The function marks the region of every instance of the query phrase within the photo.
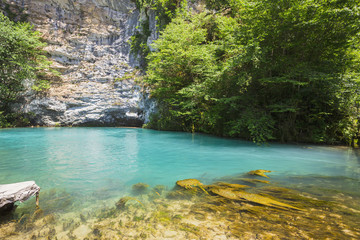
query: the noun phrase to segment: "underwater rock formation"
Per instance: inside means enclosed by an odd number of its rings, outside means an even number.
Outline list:
[[[70,207],[71,212],[64,212],[64,206],[54,208],[58,204],[43,205],[44,209],[25,208],[21,209],[16,218],[0,225],[0,239],[16,240],[21,239],[56,239],[60,240],[71,239],[105,240],[110,239],[277,239],[360,239],[360,229],[358,225],[360,214],[358,209],[359,194],[351,195],[341,194],[343,201],[325,201],[311,194],[271,183],[250,188],[246,186],[248,192],[242,191],[243,186],[232,182],[216,182],[206,185],[195,179],[187,179],[178,181],[183,186],[169,191],[165,190],[163,186],[156,186],[152,188],[145,194],[140,195],[136,198],[129,196],[106,200],[111,202],[115,201],[115,205],[103,206],[99,200],[86,208]],[[44,191],[43,196],[45,203],[51,200],[51,196],[57,195],[59,203],[67,197],[66,193],[50,191]],[[202,191],[194,191],[200,186],[207,189],[211,195],[206,194]],[[158,195],[154,198],[154,192],[166,192],[164,196]],[[176,195],[177,197],[165,198],[165,195]],[[309,188],[305,185],[304,190]]]
[[[273,171],[267,170],[263,170],[259,169],[261,170],[255,170],[248,172],[249,175],[253,175],[260,176],[264,177],[269,178],[265,173],[269,173]]]
[[[199,187],[204,185],[198,180],[196,179],[186,179],[184,180],[180,180],[176,182],[176,186],[177,185],[186,189],[190,189],[194,187]]]
[[[142,194],[146,193],[147,189],[148,191],[149,185],[145,183],[138,183],[133,185],[132,186],[132,192],[135,194]]]

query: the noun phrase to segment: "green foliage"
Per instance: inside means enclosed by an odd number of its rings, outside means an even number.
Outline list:
[[[48,90],[50,88],[50,84],[49,81],[41,79],[42,80],[37,81],[32,87],[32,91],[33,90],[37,92],[42,92]]]
[[[150,6],[150,5],[152,1],[153,0],[133,0],[131,1],[135,2],[137,9],[142,9],[146,7]]]
[[[250,139],[254,142],[261,143],[274,139],[273,135],[274,123],[275,123],[271,116],[271,115],[265,113],[261,110],[255,109],[249,110],[242,113],[242,117],[235,120],[227,122],[228,128],[226,132],[229,136],[234,137],[244,137]]]
[[[5,117],[4,114],[1,110],[0,115],[0,128],[6,128],[11,126],[10,123],[8,123],[6,115]]]
[[[141,56],[146,57],[150,51],[148,46],[147,45],[147,40],[151,33],[150,29],[149,28],[149,19],[146,19],[146,20],[140,23],[140,31],[137,31],[130,39],[131,43],[130,48],[131,48],[131,52],[135,54],[139,54]]]
[[[160,50],[152,53],[148,57],[149,63],[147,75],[145,82],[153,87],[152,96],[161,99],[162,123],[159,125],[164,125],[171,129],[175,129],[182,128],[188,131],[193,131],[201,120],[203,104],[210,100],[206,94],[206,86],[212,81],[214,72],[216,74],[215,47],[211,44],[204,44],[207,40],[207,33],[205,23],[207,18],[204,13],[194,17],[191,22],[188,22],[185,17],[181,15],[173,20],[162,33],[161,38],[154,43],[153,47]],[[171,128],[169,124],[173,125]]]
[[[45,45],[41,40],[38,32],[33,31],[31,25],[27,23],[15,23],[11,21],[0,12],[0,110],[2,113],[1,122],[0,126],[9,126],[14,119],[10,105],[18,99],[20,93],[24,90],[23,81],[27,79],[38,79],[38,76],[44,75],[45,73],[49,72],[48,68],[50,63],[47,60],[42,49]],[[34,89],[40,91],[48,88],[49,84],[46,80],[42,79],[34,84]]]
[[[347,82],[355,79],[347,79],[344,75],[349,67],[348,54],[349,45],[352,39],[359,31],[359,11],[353,1],[326,1],[318,2],[310,0],[306,1],[251,1],[241,13],[244,26],[239,27],[239,41],[241,45],[246,46],[250,43],[256,47],[246,53],[245,58],[250,59],[245,62],[247,67],[246,71],[252,75],[252,83],[248,93],[252,95],[259,94],[256,98],[260,107],[270,112],[276,122],[277,138],[286,141],[295,141],[330,142],[342,136],[339,123],[349,117],[349,113],[351,97],[345,94]],[[238,61],[244,60],[244,56],[239,56]]]
[[[34,115],[30,114],[24,114],[9,112],[0,111],[0,128],[20,127],[28,126],[30,124],[29,117]]]
[[[159,31],[164,29],[172,20],[176,15],[177,12],[187,6],[187,1],[183,0],[154,0],[152,6],[152,10],[154,10],[156,15],[157,27]]]
[[[224,11],[230,9],[232,5],[231,3],[234,2],[231,0],[205,0],[205,1],[207,8],[212,9],[219,11]]]
[[[135,2],[137,9],[145,14],[145,19],[142,20],[137,28],[138,29],[135,34],[131,37],[130,42],[131,52],[136,55],[139,55],[142,61],[145,61],[141,64],[146,67],[146,58],[150,51],[149,47],[147,44],[147,40],[151,33],[149,22],[149,18],[148,11],[154,11],[156,16],[157,26],[157,31],[162,30],[171,20],[180,6],[187,1],[181,0],[135,0]]]
[[[150,53],[148,57],[149,64],[145,81],[150,87],[152,96],[159,100],[160,111],[148,126],[163,129],[207,132],[226,136],[243,137],[259,143],[273,139],[285,141],[328,142],[350,142],[358,136],[359,90],[359,57],[360,15],[357,1],[348,1],[328,0],[324,1],[304,0],[279,1],[265,0],[236,0],[216,1],[206,0],[207,8],[218,11],[205,11],[200,14],[183,11],[175,11],[176,14],[153,46],[158,51]]]
[[[0,4],[6,16],[12,21],[19,21],[24,22],[27,20],[28,16],[28,15],[23,7],[20,7],[16,5],[12,4],[10,4],[2,0],[0,0]],[[14,13],[15,12],[17,13]]]

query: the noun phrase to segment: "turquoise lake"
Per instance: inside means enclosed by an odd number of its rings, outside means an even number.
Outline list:
[[[350,187],[355,188],[359,187],[360,173],[360,163],[359,158],[354,151],[349,148],[341,148],[318,146],[274,144],[259,146],[250,142],[238,140],[221,138],[200,134],[155,131],[146,129],[116,128],[21,128],[0,130],[0,184],[34,180],[45,191],[51,189],[62,189],[70,193],[76,193],[81,201],[86,201],[91,196],[101,198],[111,197],[139,182],[147,183],[151,186],[164,185],[171,188],[178,179],[196,178],[205,183],[210,183],[219,178],[230,175],[242,173],[257,169],[267,169],[273,171],[270,175],[272,179],[290,181],[287,177],[312,176],[333,177],[350,180]]]
[[[208,135],[129,128],[18,128],[0,130],[0,184],[33,180],[41,187],[39,209],[35,204],[35,197],[18,205],[13,211],[0,213],[0,239],[16,240],[31,239],[56,239],[60,240],[81,239],[95,240],[122,239],[275,239],[360,239],[360,229],[358,225],[360,218],[360,163],[357,150],[345,147],[298,145],[271,143],[261,146],[242,140],[220,138]],[[253,175],[248,172],[257,169],[271,170],[266,177]]]

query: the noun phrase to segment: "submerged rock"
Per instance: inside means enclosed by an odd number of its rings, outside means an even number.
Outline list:
[[[219,182],[215,183],[215,185],[227,187],[237,189],[243,189],[250,188],[250,186],[246,185],[237,184],[233,184],[224,182]]]
[[[264,177],[269,178],[265,173],[269,173],[273,171],[265,170],[261,170],[261,169],[259,170],[254,170],[247,173],[250,175],[255,175]]]
[[[152,190],[160,195],[166,190],[166,186],[162,185],[156,185]]]
[[[191,191],[185,190],[174,190],[167,193],[166,198],[171,199],[186,199],[190,200],[191,199],[196,195],[197,195],[197,191],[195,189],[191,189]]]
[[[138,183],[133,185],[132,186],[132,192],[136,194],[142,194],[146,193],[147,189],[148,191],[149,185],[145,183]]]
[[[198,180],[196,179],[186,179],[184,180],[180,180],[176,182],[176,186],[177,185],[186,189],[190,189],[194,187],[201,186],[205,185],[203,184]]]
[[[193,189],[194,187],[198,187],[202,190],[207,194],[209,193],[203,188],[204,184],[199,181],[200,180],[194,179],[186,179],[184,180],[180,180],[176,182],[176,185],[186,189]]]
[[[144,208],[144,205],[137,199],[133,197],[125,196],[127,197],[122,197],[118,202],[117,201],[115,205],[117,209],[123,209],[125,208],[125,204],[129,201],[132,200],[136,201],[142,205]]]
[[[269,184],[270,182],[271,181],[257,179],[245,178],[237,178],[236,180],[249,183],[253,184],[262,183]]]
[[[35,220],[40,218],[44,215],[44,211],[43,210],[39,208],[40,209],[35,210],[35,211],[32,216],[32,220],[33,219]]]
[[[282,209],[289,209],[302,210],[302,209],[283,203],[267,197],[262,196],[258,194],[250,193],[243,191],[235,191],[231,188],[213,188],[209,190],[215,194],[228,199],[235,200],[247,201],[250,202],[263,205]]]

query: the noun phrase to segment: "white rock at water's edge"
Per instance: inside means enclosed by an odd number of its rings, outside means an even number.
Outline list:
[[[0,208],[1,208],[6,205],[11,204],[12,204],[18,201],[22,202],[25,201],[40,191],[40,186],[36,185],[34,181],[26,181],[28,182],[24,182],[9,184],[0,185]]]

